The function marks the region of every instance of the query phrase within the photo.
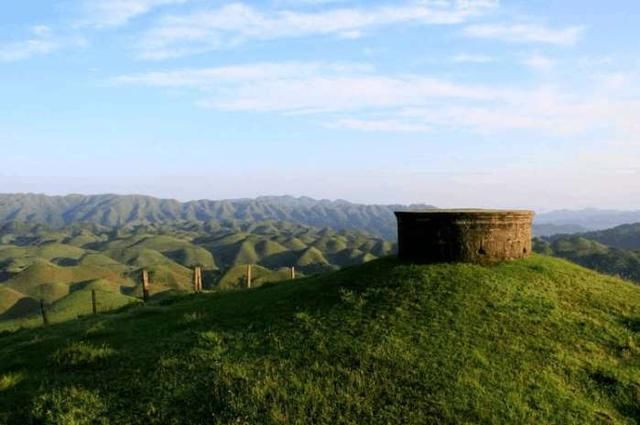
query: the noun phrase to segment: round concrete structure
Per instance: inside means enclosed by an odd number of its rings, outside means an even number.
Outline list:
[[[395,213],[398,221],[399,258],[420,263],[453,262],[464,262],[486,264],[525,258],[532,253],[532,221],[534,215],[533,211],[512,210],[441,210],[436,209],[419,211],[399,211]]]

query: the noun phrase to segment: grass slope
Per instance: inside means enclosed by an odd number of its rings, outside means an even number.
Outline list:
[[[91,289],[95,289],[96,293],[97,307],[98,311],[107,311],[114,310],[132,303],[139,303],[139,299],[121,294],[118,288],[110,288],[105,285],[90,285],[85,289],[76,291],[52,305],[49,314],[52,323],[73,319],[82,315],[87,315],[92,313],[92,298]]]
[[[0,286],[0,320],[5,319],[11,319],[25,315],[30,313],[39,307],[39,303],[34,299],[27,296],[19,292],[7,287]]]
[[[290,269],[284,268],[277,270],[273,270],[258,266],[252,266],[252,287],[258,287],[269,282],[275,282],[285,280],[290,277]],[[217,288],[222,289],[240,289],[246,287],[247,267],[246,265],[239,265],[228,270],[218,281]]]
[[[490,268],[470,265],[409,266],[388,258],[327,275],[263,286],[259,289],[166,299],[163,304],[134,308],[115,314],[91,317],[43,329],[0,335],[0,423],[16,424],[31,423],[188,424],[216,423],[223,424],[447,424],[460,423],[631,424],[640,422],[640,289],[626,282],[597,274],[559,259],[538,257]]]
[[[0,237],[6,245],[0,245],[0,287],[14,290],[28,297],[21,301],[10,295],[0,306],[7,314],[0,312],[0,322],[25,318],[33,313],[35,301],[42,299],[49,304],[61,301],[76,289],[96,279],[108,281],[117,287],[123,287],[123,294],[141,296],[139,278],[141,269],[149,270],[152,282],[151,291],[153,295],[167,291],[190,291],[192,287],[192,270],[195,265],[203,267],[206,288],[237,286],[236,266],[255,264],[257,272],[264,268],[263,273],[256,275],[255,284],[282,279],[289,275],[288,268],[294,265],[300,275],[309,275],[358,264],[392,253],[393,245],[380,239],[356,232],[337,232],[327,228],[321,229],[284,222],[269,221],[261,222],[230,221],[226,222],[179,222],[149,225],[132,225],[114,228],[88,224],[76,224],[53,231],[45,226],[14,223],[0,226]],[[13,328],[18,324],[0,323],[0,328]],[[86,308],[84,302],[76,311]]]

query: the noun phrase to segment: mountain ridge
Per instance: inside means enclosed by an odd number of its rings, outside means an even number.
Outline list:
[[[536,215],[536,224],[541,225],[552,224],[558,226],[572,226],[581,227],[581,232],[597,231],[611,228],[630,223],[640,222],[640,210],[622,210],[589,208],[575,210],[567,209],[554,210]]]
[[[423,204],[401,205],[370,205],[354,203],[343,200],[317,200],[309,197],[277,196],[267,196],[222,200],[209,200],[205,199],[183,202],[144,195],[122,195],[110,194],[88,195],[75,194],[52,196],[42,194],[17,193],[13,194],[0,194],[0,225],[12,222],[37,223],[45,224],[54,228],[59,228],[75,223],[91,223],[114,227],[132,224],[151,224],[178,221],[242,220],[247,221],[277,220],[318,227],[329,227],[335,230],[357,230],[391,240],[395,238],[395,218],[392,211],[399,209],[426,209],[434,206]]]

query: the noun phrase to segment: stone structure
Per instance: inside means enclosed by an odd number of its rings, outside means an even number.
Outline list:
[[[401,259],[422,263],[451,262],[465,262],[487,264],[529,257],[532,250],[532,222],[534,213],[530,211],[486,210],[433,210],[397,212],[398,228],[399,255]]]

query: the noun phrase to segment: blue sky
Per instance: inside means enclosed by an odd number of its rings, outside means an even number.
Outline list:
[[[270,0],[234,2],[203,0],[24,0],[0,5],[0,141],[3,150],[0,184],[1,192],[88,193],[139,193],[182,199],[221,198],[287,194],[367,202],[423,202],[444,206],[555,208],[580,207],[640,208],[640,29],[640,4],[634,1],[397,0],[393,1],[303,0]]]

